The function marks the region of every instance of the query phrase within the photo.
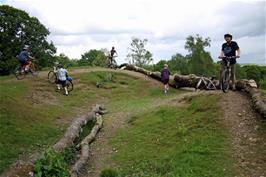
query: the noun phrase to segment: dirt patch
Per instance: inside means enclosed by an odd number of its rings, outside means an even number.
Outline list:
[[[45,82],[38,79],[35,79],[33,83],[32,81],[31,91],[27,97],[27,98],[33,105],[44,104],[50,104],[54,105],[57,103],[57,99],[55,95],[54,94],[55,89],[55,85],[50,84]]]
[[[237,162],[235,166],[238,171],[239,176],[244,177],[261,177],[266,176],[266,122],[263,122],[263,120],[253,109],[248,97],[244,93],[236,92],[230,92],[223,96],[220,104],[221,108],[224,113],[223,119],[231,135],[231,139],[232,143],[233,151],[232,153]]]

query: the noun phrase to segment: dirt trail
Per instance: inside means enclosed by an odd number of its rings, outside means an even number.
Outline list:
[[[236,161],[235,167],[237,170],[238,177],[266,177],[266,124],[260,116],[254,111],[247,95],[240,92],[230,92],[227,94],[226,95],[219,91],[215,92],[199,92],[202,94],[223,94],[220,104],[224,113],[223,120],[231,136],[233,152],[231,153]],[[128,118],[132,116],[130,113],[117,113],[115,114],[111,114],[105,117],[105,125],[98,137],[96,142],[93,143],[91,147],[91,152],[92,158],[89,160],[87,168],[88,170],[86,174],[84,172],[83,176],[98,177],[100,172],[105,168],[113,166],[107,159],[114,153],[116,153],[117,149],[112,149],[108,143],[109,139],[113,136],[117,129],[124,127]],[[158,106],[162,105],[175,103],[178,106],[182,105],[181,103],[184,97],[188,97],[200,94],[196,92],[189,92],[169,98],[160,103],[146,109],[153,109]]]
[[[232,143],[233,151],[232,153],[237,162],[235,166],[238,171],[239,176],[244,177],[266,177],[266,122],[263,122],[263,120],[253,109],[248,96],[243,93],[239,92],[230,92],[224,96],[223,96],[220,104],[222,109],[224,113],[224,121],[231,135],[231,139]]]

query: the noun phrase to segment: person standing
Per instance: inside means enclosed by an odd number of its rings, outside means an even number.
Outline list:
[[[169,90],[169,84],[170,72],[167,64],[164,64],[164,67],[161,71],[161,80],[164,85],[164,93],[167,94]]]

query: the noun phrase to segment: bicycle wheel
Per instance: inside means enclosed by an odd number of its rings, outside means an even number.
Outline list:
[[[55,73],[53,72],[55,71],[49,71],[48,76],[48,81],[51,83],[56,83],[57,78]]]
[[[229,70],[227,69],[223,71],[222,78],[222,89],[224,93],[227,93],[229,89],[229,85],[230,79]]]
[[[19,80],[21,80],[25,78],[25,73],[22,73],[21,71],[21,67],[19,66],[17,67],[16,68],[14,72],[15,77]]]
[[[67,79],[66,84],[66,86],[68,90],[68,92],[71,92],[72,91],[74,87],[72,81],[68,81]]]

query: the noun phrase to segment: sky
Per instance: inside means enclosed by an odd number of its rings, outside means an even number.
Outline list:
[[[118,53],[118,63],[124,63],[132,37],[137,37],[142,39],[147,38],[148,42],[146,48],[153,54],[154,62],[155,63],[162,59],[170,59],[175,53],[188,54],[184,47],[187,35],[194,35],[198,34],[202,36],[211,38],[211,47],[205,49],[211,53],[213,59],[216,61],[221,49],[221,46],[224,41],[223,36],[226,33],[231,33],[241,49],[241,57],[238,63],[249,63],[266,64],[266,45],[265,32],[266,0],[157,0],[52,0],[0,0],[0,4],[6,4],[26,11],[32,16],[37,17],[51,32],[47,40],[52,40],[57,49],[57,53],[63,53],[72,58],[80,58],[83,53],[91,49],[98,49],[107,48],[109,51],[114,45]]]

